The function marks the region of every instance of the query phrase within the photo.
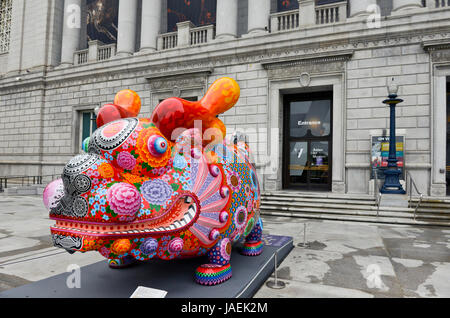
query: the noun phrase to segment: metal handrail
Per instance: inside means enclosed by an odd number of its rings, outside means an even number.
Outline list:
[[[5,191],[3,190],[8,188],[8,181],[15,180],[20,180],[19,183],[21,186],[38,185],[42,185],[43,183],[43,179],[49,177],[51,177],[53,182],[55,177],[60,177],[60,175],[46,175],[44,176],[16,176],[0,177],[0,193],[4,192]]]
[[[380,204],[382,195],[379,188],[378,183],[378,174],[376,170],[374,170],[374,197],[376,202],[377,208],[377,217],[379,217]]]
[[[419,196],[419,201],[416,206],[414,210],[414,221],[416,221],[416,217],[418,209],[419,208],[421,203],[422,203],[423,198],[423,194],[419,191],[416,184],[409,171],[406,171],[407,178],[409,178],[409,185],[408,189],[409,193],[408,207],[411,208],[412,204],[412,188],[414,185],[415,190]]]

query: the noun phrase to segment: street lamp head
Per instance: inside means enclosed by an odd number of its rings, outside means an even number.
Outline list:
[[[388,90],[389,96],[395,96],[393,95],[397,96],[398,89],[398,85],[394,82],[394,78],[393,77],[388,86]]]

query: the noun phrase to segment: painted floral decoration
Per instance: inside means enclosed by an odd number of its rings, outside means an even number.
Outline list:
[[[138,137],[136,146],[138,155],[139,155],[141,160],[147,163],[154,168],[158,168],[167,166],[167,164],[171,156],[171,148],[167,146],[167,151],[159,156],[155,156],[149,151],[148,147],[148,143],[149,139],[155,135],[160,134],[156,128],[150,128],[141,131]],[[169,144],[167,140],[167,144]]]
[[[168,199],[172,196],[173,192],[172,187],[165,181],[160,179],[157,179],[144,182],[141,187],[141,192],[145,199],[151,204],[160,205],[164,205]]]
[[[131,170],[135,167],[136,163],[136,159],[130,153],[126,152],[120,152],[117,158],[117,164],[122,168],[125,170]]]
[[[239,175],[235,170],[228,175],[228,183],[232,190],[232,191],[237,192],[239,192],[241,187],[241,179]]]
[[[140,208],[141,204],[141,197],[139,193],[135,187],[127,183],[117,183],[108,189],[106,196],[111,209],[120,216],[124,216],[130,218],[134,218],[136,214]]]
[[[110,164],[106,163],[102,163],[99,167],[98,169],[100,174],[103,178],[110,178],[114,177],[114,169]]]

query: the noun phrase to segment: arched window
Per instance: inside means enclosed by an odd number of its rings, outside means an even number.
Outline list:
[[[11,28],[12,4],[12,0],[0,0],[0,53],[4,53],[9,51],[10,38]]]
[[[87,15],[87,41],[98,40],[106,44],[117,43],[118,21],[118,12],[119,0],[86,0],[87,9],[86,7]]]
[[[216,20],[216,8],[217,2],[212,0],[167,0],[167,32],[177,31],[176,24],[184,21],[190,21],[196,26],[215,24]]]

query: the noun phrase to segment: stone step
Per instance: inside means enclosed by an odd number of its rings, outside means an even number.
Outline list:
[[[327,203],[346,204],[369,205],[374,205],[375,201],[372,197],[372,200],[362,200],[342,198],[343,199],[325,198],[314,198],[292,197],[287,197],[267,196],[261,196],[261,200],[289,202],[322,202]]]
[[[449,204],[450,206],[450,198],[439,198],[425,197],[422,199],[422,203],[433,204]],[[418,197],[414,197],[413,196],[412,201],[416,202],[420,201]]]
[[[355,210],[333,209],[330,208],[326,209],[307,207],[288,207],[269,205],[262,205],[261,210],[273,211],[277,211],[286,212],[284,211],[317,214],[349,215],[374,216],[378,215],[376,210]],[[413,210],[406,210],[402,212],[396,211],[388,211],[380,209],[379,216],[387,217],[400,218],[409,218],[413,219],[414,215]],[[427,220],[450,220],[450,215],[442,214],[421,214],[416,214],[416,219]]]
[[[30,185],[32,186],[14,187],[10,187],[6,188],[4,194],[7,195],[25,196],[34,195],[42,195],[45,188],[45,186],[43,185]]]
[[[369,205],[347,204],[336,204],[325,202],[311,202],[307,201],[303,202],[295,201],[297,202],[290,202],[270,200],[261,200],[262,206],[277,206],[281,207],[285,206],[302,208],[306,207],[328,209],[341,209],[346,211],[351,210],[357,210],[376,211],[377,207],[373,204],[374,205]],[[392,212],[411,212],[411,213],[415,210],[410,208],[396,207],[380,207],[380,210]]]
[[[290,197],[295,198],[325,198],[336,199],[359,200],[374,200],[374,196],[365,194],[341,194],[329,192],[312,192],[290,191],[277,191],[269,192],[271,191],[266,191],[261,193],[262,196]]]
[[[446,209],[450,210],[450,204],[434,203],[423,202],[420,204],[420,208],[431,208],[442,209]],[[412,205],[417,205],[418,201],[412,201]]]
[[[315,213],[301,213],[290,211],[285,211],[281,212],[277,211],[273,211],[261,210],[261,215],[288,217],[293,217],[309,219],[316,219],[333,220],[348,221],[391,224],[414,225],[439,226],[443,226],[450,227],[450,220],[420,220],[422,219],[413,220],[412,218],[384,217],[353,215],[341,215],[322,213],[323,214]]]
[[[281,199],[277,200],[273,198],[267,199],[263,197],[261,201],[263,206],[266,204],[275,205],[286,206],[309,207],[332,208],[337,208],[355,210],[377,210],[377,208],[374,201],[372,204],[355,204],[345,203],[341,204],[340,205],[338,201],[337,204],[333,204],[334,201],[315,201],[303,200],[299,199],[294,201],[284,201]],[[447,209],[430,208],[420,207],[418,210],[418,214],[422,214],[424,213],[433,215],[434,214],[440,216],[450,217],[450,209],[446,210]],[[380,206],[380,210],[389,211],[396,211],[400,212],[404,211],[409,212],[413,212],[415,208],[414,204],[412,208],[394,207]]]

